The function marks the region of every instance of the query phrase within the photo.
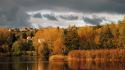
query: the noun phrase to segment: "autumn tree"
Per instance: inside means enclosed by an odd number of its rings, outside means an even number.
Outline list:
[[[42,29],[40,30],[36,33],[34,39],[33,37],[33,42],[36,49],[36,51],[39,47],[40,48],[42,49],[38,51],[40,51],[46,49],[44,48],[48,48],[49,52],[49,55],[55,54],[57,51],[60,51],[61,48],[63,48],[63,39],[62,41],[63,37],[63,30],[62,29],[52,28],[45,28],[47,29]],[[61,52],[57,52],[60,53],[61,53]],[[41,54],[43,53],[38,53]]]
[[[0,28],[0,52],[5,52],[3,53],[8,52],[9,52],[8,41],[8,37],[10,37],[11,33],[12,32],[10,32],[5,28]]]
[[[95,36],[95,32],[93,28],[94,27],[85,26],[87,27],[82,27],[78,29],[78,33],[80,42],[80,49],[86,49],[84,50],[92,49],[96,49]]]
[[[119,46],[123,48],[125,48],[125,18],[124,20],[119,22]]]
[[[64,44],[66,47],[67,49],[68,47],[68,51],[74,50],[78,50],[79,48],[79,40],[78,36],[77,27],[73,26],[74,27],[69,27],[69,28],[64,30]]]
[[[102,30],[100,34],[101,42],[100,48],[112,48],[115,47],[111,44],[114,43],[112,41],[113,35],[109,27],[109,25],[106,25],[102,27]]]

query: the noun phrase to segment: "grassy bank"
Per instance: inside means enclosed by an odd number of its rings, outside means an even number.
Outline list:
[[[109,49],[111,50],[105,49],[101,49],[103,50],[77,50],[71,51],[68,55],[68,60],[79,61],[79,60],[82,61],[102,61],[100,62],[105,61],[125,61],[125,53],[124,55],[125,51],[125,50],[121,49]]]
[[[67,56],[61,55],[52,55],[51,57],[50,55],[49,61],[57,61],[61,62],[62,60],[62,62],[67,61]]]

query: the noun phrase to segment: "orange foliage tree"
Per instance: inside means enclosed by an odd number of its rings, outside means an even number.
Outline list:
[[[44,43],[48,44],[47,45],[46,48],[47,48],[50,50],[48,51],[50,56],[50,54],[56,54],[54,53],[58,54],[56,53],[62,53],[61,49],[64,47],[63,42],[63,29],[58,29],[60,28],[56,29],[58,28],[45,28],[47,29],[42,29],[38,31],[33,39],[33,42],[36,47],[36,50],[39,51],[40,51],[39,47],[40,48],[41,47],[45,47],[43,44]],[[43,50],[45,49],[42,48],[40,49]],[[44,52],[46,51],[42,51]]]

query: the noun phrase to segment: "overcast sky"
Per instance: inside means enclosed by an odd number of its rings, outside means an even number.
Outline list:
[[[45,10],[45,9],[54,11],[63,12],[69,12],[73,11],[71,12],[84,13],[105,13],[114,14],[114,13],[118,15],[121,14],[119,15],[123,14],[124,16],[125,12],[125,0],[0,0],[0,26],[4,26],[8,25],[13,26],[30,26],[30,23],[26,21],[28,20],[30,16],[25,13],[28,12],[41,10]],[[97,20],[99,20],[98,18]]]

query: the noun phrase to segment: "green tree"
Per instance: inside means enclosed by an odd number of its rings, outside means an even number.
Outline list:
[[[102,32],[100,33],[101,43],[100,48],[113,48],[114,47],[112,43],[113,35],[109,27],[109,25],[107,25],[102,28]]]
[[[64,30],[64,44],[66,47],[67,49],[68,47],[68,51],[75,50],[79,49],[79,42],[77,28],[75,27],[69,27],[69,28]]]
[[[18,40],[13,43],[12,50],[14,52],[27,51],[29,47],[28,46],[27,41],[24,39],[20,39],[22,40]]]

